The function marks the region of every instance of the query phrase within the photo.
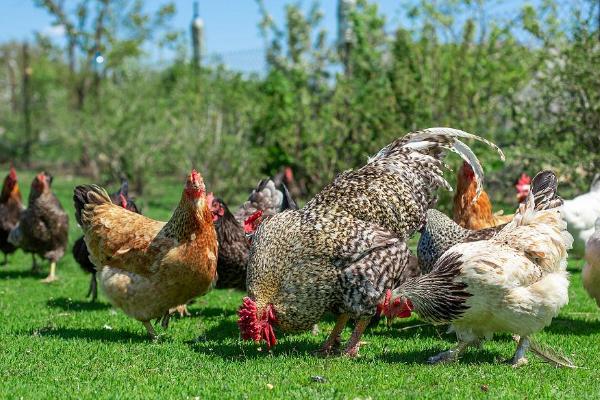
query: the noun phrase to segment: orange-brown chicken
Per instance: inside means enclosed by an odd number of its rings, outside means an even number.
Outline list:
[[[105,190],[95,185],[79,186],[75,188],[74,197],[76,217],[83,229],[91,260],[97,268],[100,285],[113,305],[143,323],[152,339],[157,337],[150,320],[162,318],[162,324],[166,329],[169,319],[169,310],[209,291],[216,277],[216,270],[218,246],[211,213],[208,207],[203,179],[196,171],[192,171],[188,177],[179,205],[168,222],[156,221],[113,204]]]
[[[477,197],[477,184],[473,170],[468,163],[464,162],[458,173],[457,180],[457,188],[453,202],[453,217],[454,221],[464,228],[472,230],[478,230],[508,223],[513,219],[513,215],[495,215],[492,210],[492,205],[486,192],[482,189],[480,194],[476,201],[472,201]]]

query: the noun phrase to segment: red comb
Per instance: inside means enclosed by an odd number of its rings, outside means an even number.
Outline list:
[[[263,214],[263,210],[258,210],[249,217],[244,221],[244,230],[246,234],[252,233],[256,230],[260,222],[260,218],[261,218]]]
[[[273,307],[270,304],[262,314],[260,320],[258,317],[258,309],[255,301],[248,297],[244,297],[243,303],[238,312],[238,324],[241,334],[243,340],[252,340],[258,343],[262,340],[264,340],[268,349],[276,345],[277,341],[272,324],[277,322]]]
[[[119,197],[120,201],[123,208],[127,208],[127,200],[123,194],[121,193],[120,192]]]
[[[16,171],[11,161],[10,172],[9,170],[9,175],[12,180],[16,181],[17,179]]]

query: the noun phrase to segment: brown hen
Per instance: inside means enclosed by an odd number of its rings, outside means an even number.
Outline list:
[[[156,221],[113,204],[105,190],[95,185],[77,186],[74,192],[76,218],[82,227],[90,258],[97,270],[101,287],[113,305],[143,323],[152,339],[157,337],[150,320],[162,318],[163,328],[168,325],[170,310],[208,292],[216,278],[216,269],[218,248],[216,235],[207,201],[205,187],[202,177],[193,170],[188,177],[179,205],[168,222]]]
[[[513,219],[514,215],[495,215],[492,210],[492,206],[488,194],[483,190],[478,193],[477,188],[477,184],[473,170],[469,164],[464,162],[459,171],[457,177],[457,187],[453,202],[453,218],[455,222],[464,228],[472,230],[479,230],[508,223]]]
[[[56,264],[64,255],[68,240],[68,217],[61,204],[51,189],[53,177],[45,171],[35,177],[32,183],[28,201],[28,208],[21,213],[18,225],[10,232],[8,241],[27,252],[32,253],[34,258],[34,271],[37,267],[35,261],[35,254],[50,261],[50,274],[41,282],[48,283],[57,280],[56,271]]]
[[[8,242],[8,237],[10,232],[17,224],[24,208],[22,202],[22,198],[18,184],[16,172],[12,165],[9,173],[5,178],[0,196],[0,249],[4,255],[3,265],[7,265],[7,255],[15,252],[16,248],[13,244]]]

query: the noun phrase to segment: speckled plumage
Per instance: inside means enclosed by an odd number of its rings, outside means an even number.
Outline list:
[[[426,223],[421,233],[417,248],[417,254],[418,260],[422,273],[427,273],[431,271],[436,261],[440,258],[443,253],[455,244],[471,242],[481,240],[486,240],[492,237],[502,229],[506,224],[479,230],[471,230],[463,228],[441,212],[435,209],[431,209],[427,211]]]
[[[248,295],[256,302],[259,316],[272,303],[277,319],[277,326],[284,331],[308,330],[328,311],[363,321],[374,314],[387,289],[395,287],[406,278],[405,273],[410,254],[406,242],[425,223],[425,212],[434,203],[436,190],[440,187],[450,188],[442,175],[443,164],[441,160],[448,149],[456,150],[472,163],[480,179],[481,167],[473,153],[456,137],[479,138],[461,131],[445,128],[434,128],[409,134],[388,145],[359,169],[346,171],[340,174],[300,210],[283,212],[263,221],[255,234],[248,266]],[[357,342],[362,331],[350,340]]]

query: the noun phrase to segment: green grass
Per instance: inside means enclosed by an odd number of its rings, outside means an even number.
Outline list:
[[[518,371],[500,362],[513,354],[515,346],[506,334],[486,343],[482,350],[470,350],[460,362],[452,365],[429,366],[425,364],[426,357],[454,345],[454,337],[430,326],[408,328],[421,323],[416,319],[396,321],[390,329],[383,324],[365,334],[360,359],[318,358],[311,355],[333,326],[331,318],[321,324],[321,334],[280,335],[280,344],[270,352],[261,351],[252,343],[244,343],[239,339],[235,313],[244,293],[227,290],[214,290],[191,305],[192,318],[174,319],[160,341],[150,343],[141,324],[112,309],[102,294],[95,305],[84,299],[90,278],[77,267],[69,252],[58,264],[59,282],[48,286],[39,283],[40,276],[30,276],[31,258],[19,252],[10,258],[9,266],[0,269],[0,398],[358,398],[468,398],[489,396],[515,398],[597,397],[600,393],[600,383],[596,369],[600,362],[600,312],[582,289],[578,261],[571,261],[571,300],[551,326],[537,336],[538,340],[561,350],[583,368],[575,370],[557,369],[530,355],[530,364]],[[179,198],[181,185],[172,180],[151,186],[142,203],[144,214],[166,219]],[[83,179],[56,176],[54,189],[72,216],[71,189]],[[70,238],[71,244],[81,233],[71,218]],[[31,174],[21,174],[21,182],[30,183]],[[325,377],[325,383],[312,382],[312,376]],[[25,196],[29,185],[22,184]]]

